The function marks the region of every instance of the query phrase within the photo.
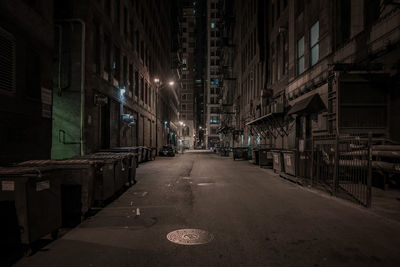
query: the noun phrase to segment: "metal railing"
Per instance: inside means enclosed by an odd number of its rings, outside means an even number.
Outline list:
[[[322,186],[332,193],[333,195],[352,199],[365,206],[370,207],[371,203],[372,162],[372,155],[371,148],[372,146],[371,137],[349,136],[344,137],[334,136],[325,136],[323,137],[315,137],[313,140],[312,161],[311,184],[314,186]]]

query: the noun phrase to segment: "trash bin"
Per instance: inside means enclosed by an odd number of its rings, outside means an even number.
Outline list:
[[[136,178],[137,158],[137,153],[129,152],[122,152],[122,150],[117,151],[119,152],[106,152],[104,151],[96,153],[96,155],[111,155],[115,154],[124,158],[123,159],[124,166],[128,166],[128,182],[125,186],[130,186],[136,183]]]
[[[296,152],[294,151],[282,151],[283,155],[284,163],[285,173],[294,176],[296,176]]]
[[[109,153],[105,152],[105,153],[99,152],[101,153],[90,154],[80,157],[93,160],[104,160],[107,166],[107,175],[110,175],[111,179],[107,177],[108,179],[113,180],[113,194],[120,193],[129,183],[128,176],[129,178],[129,164],[126,159],[126,157],[117,153]]]
[[[273,162],[273,169],[275,173],[279,173],[283,171],[283,165],[282,154],[280,150],[272,150]]]
[[[139,163],[142,163],[146,161],[146,152],[144,147],[140,146],[141,147],[137,147],[138,151],[138,153]]]
[[[270,169],[273,165],[273,154],[270,149],[271,148],[260,148],[259,151],[259,166],[262,167],[270,167]]]
[[[248,147],[234,147],[233,150],[233,160],[239,159],[248,160]]]
[[[260,160],[259,162],[260,157],[259,159],[260,153],[260,149],[257,147],[256,147],[252,149],[252,163],[256,165],[259,165]]]
[[[51,234],[54,239],[57,238],[58,230],[61,226],[61,207],[60,186],[59,179],[55,179],[53,168],[45,167],[29,167],[15,166],[17,167],[0,168],[0,204],[1,210],[0,231],[1,235],[0,242],[9,245],[16,245],[21,244],[28,248],[30,244],[48,234]]]
[[[104,149],[99,151],[102,152],[107,152],[124,153],[135,153],[136,161],[136,169],[139,165],[139,162],[141,162],[141,155],[139,159],[139,148],[137,147],[114,147],[110,149]]]
[[[150,148],[151,152],[151,160],[155,160],[155,159],[157,155],[157,149],[154,147],[152,147]]]
[[[62,216],[62,225],[68,227],[73,227],[80,223],[93,205],[94,183],[97,173],[99,173],[102,166],[100,162],[93,161],[85,159],[69,159],[65,160],[32,160],[16,164],[19,166],[42,167],[52,167],[53,168],[54,177],[60,180],[61,190]]]

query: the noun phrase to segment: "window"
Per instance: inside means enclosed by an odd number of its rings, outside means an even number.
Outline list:
[[[186,104],[182,104],[181,106],[181,110],[186,110]]]
[[[117,24],[119,27],[120,23],[120,0],[118,0],[115,2],[114,11],[114,20]]]
[[[14,37],[9,33],[0,27],[0,43],[2,44],[0,47],[0,62],[2,63],[0,67],[0,89],[7,91],[15,91],[15,55],[15,51],[16,45]]]
[[[148,103],[148,91],[149,87],[148,89],[148,84],[149,83],[145,82],[145,95],[144,100],[147,105]]]
[[[137,70],[135,73],[135,94],[138,98],[139,94],[139,74]]]
[[[211,22],[211,25],[210,25],[213,30],[215,27],[215,22]]]
[[[140,98],[143,102],[144,100],[144,79],[142,76],[140,80],[140,86],[141,90],[140,94],[141,92]]]
[[[40,99],[41,93],[41,79],[40,75],[41,73],[40,54],[36,51],[30,48],[29,48],[27,52],[26,61],[27,65],[26,66],[26,79],[25,94],[30,97],[38,99]]]
[[[186,94],[182,94],[181,98],[182,100],[186,100],[187,99],[187,95]]]
[[[114,46],[114,54],[113,67],[113,71],[114,77],[118,82],[120,78],[120,49],[118,47]]]
[[[123,8],[124,12],[124,26],[123,24],[124,29],[123,31],[125,35],[126,39],[128,36],[128,11],[126,7]]]
[[[127,81],[128,67],[128,63],[127,56],[124,56],[123,59],[123,83],[126,83]]]
[[[100,74],[100,59],[101,55],[100,46],[100,33],[99,24],[96,22],[98,21],[93,21],[94,25],[93,38],[93,48],[94,58],[95,72],[98,74]]]
[[[129,64],[129,86],[130,96],[134,95],[133,94],[134,87],[133,86],[133,64]]]
[[[300,74],[304,72],[304,64],[305,66],[304,58],[304,36],[302,36],[297,42],[297,73]]]
[[[106,35],[104,35],[104,71],[109,72],[110,70],[111,65],[110,56],[111,52],[110,43],[110,37]]]
[[[318,21],[311,27],[310,32],[310,49],[311,49],[310,53],[311,59],[310,58],[311,66],[312,66],[316,64],[318,62],[319,58],[319,21]]]

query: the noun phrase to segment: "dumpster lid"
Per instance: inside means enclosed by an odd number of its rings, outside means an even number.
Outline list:
[[[288,112],[288,115],[295,114],[307,114],[316,113],[327,109],[321,98],[319,94],[320,93],[316,93],[306,98],[295,103]]]
[[[79,165],[80,169],[82,167],[89,167],[97,162],[87,159],[66,159],[64,160],[32,160],[19,163],[15,164],[18,166],[62,166],[67,166],[74,167],[75,165]]]
[[[37,176],[42,174],[40,173],[53,169],[50,167],[42,167],[36,166],[38,167],[28,166],[15,166],[11,167],[0,167],[0,176],[9,175],[9,176],[18,175],[26,175],[31,176],[29,175]]]

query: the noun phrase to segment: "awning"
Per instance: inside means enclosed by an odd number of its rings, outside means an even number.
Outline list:
[[[280,115],[273,113],[269,113],[245,124],[250,127],[251,127],[251,131],[255,131],[256,133],[261,135],[262,137],[266,137],[272,134],[275,138],[278,137],[274,134],[274,130],[277,130],[280,136],[288,135],[278,117],[282,117]]]
[[[288,115],[295,114],[309,114],[319,112],[323,110],[326,110],[326,107],[318,93],[315,94],[295,103],[291,109],[289,110]]]

